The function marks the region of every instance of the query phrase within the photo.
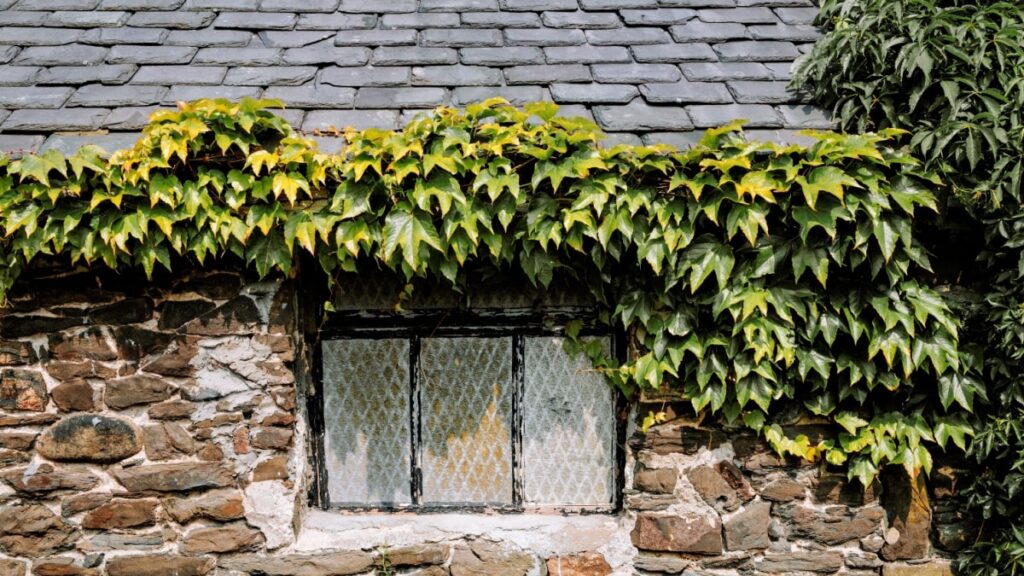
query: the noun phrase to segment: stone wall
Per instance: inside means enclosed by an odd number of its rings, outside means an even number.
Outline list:
[[[931,494],[895,475],[880,487],[862,491],[834,472],[777,458],[755,439],[701,428],[679,418],[632,437],[627,448],[625,510],[615,515],[357,515],[310,509],[306,495],[311,480],[304,408],[305,346],[297,335],[296,295],[289,281],[257,282],[231,272],[199,273],[152,282],[107,274],[39,272],[19,285],[0,322],[0,576],[110,575],[119,576],[417,574],[421,576],[669,574],[704,575],[774,574],[949,575],[948,562],[932,558],[953,552],[967,540],[970,525],[958,518],[953,474],[944,468],[933,480]]]

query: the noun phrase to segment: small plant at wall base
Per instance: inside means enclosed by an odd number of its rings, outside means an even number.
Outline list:
[[[461,291],[474,271],[519,275],[546,287],[557,274],[585,286],[602,306],[601,321],[629,333],[633,357],[622,365],[592,349],[593,362],[623,391],[677,389],[697,411],[757,430],[780,452],[847,468],[849,475],[869,484],[883,465],[901,465],[913,474],[930,469],[934,450],[965,447],[973,428],[965,416],[985,393],[971,371],[973,359],[958,346],[959,322],[940,293],[929,286],[929,260],[914,234],[914,214],[935,209],[934,178],[897,145],[901,132],[851,136],[821,133],[809,148],[747,142],[736,125],[709,131],[699,145],[684,152],[665,147],[599,146],[600,134],[588,120],[558,117],[555,104],[537,103],[520,110],[498,99],[467,107],[464,112],[443,108],[409,123],[403,131],[346,131],[349,144],[342,155],[327,155],[295,133],[262,102],[210,100],[155,114],[138,144],[105,160],[91,147],[66,159],[54,152],[5,163],[0,170],[2,229],[0,291],[6,291],[33,257],[51,255],[114,267],[170,267],[172,254],[203,263],[224,254],[236,254],[263,275],[290,271],[297,250],[310,252],[328,274],[371,262],[406,279],[411,289],[420,278],[441,279]],[[818,441],[785,435],[783,426],[804,421],[834,422],[836,436]]]

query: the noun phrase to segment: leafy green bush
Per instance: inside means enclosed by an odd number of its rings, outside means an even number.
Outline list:
[[[329,275],[370,261],[407,279],[442,278],[461,291],[471,270],[521,275],[543,286],[559,275],[584,285],[603,306],[602,321],[628,333],[634,355],[622,366],[594,351],[594,360],[623,391],[678,389],[695,408],[759,430],[779,451],[848,467],[850,475],[869,482],[883,464],[901,464],[913,473],[931,467],[932,451],[951,443],[963,449],[972,430],[962,415],[982,392],[958,346],[959,321],[928,282],[929,258],[914,236],[913,215],[934,209],[933,180],[896,142],[900,132],[851,136],[821,133],[809,148],[747,142],[735,125],[708,132],[699,145],[684,152],[665,147],[599,146],[600,134],[590,121],[558,117],[556,105],[540,102],[521,110],[497,100],[415,119],[402,131],[348,131],[344,155],[323,154],[258,102],[199,101],[177,111],[156,113],[137,145],[103,160],[96,149],[84,149],[67,159],[53,152],[0,164],[1,294],[32,259],[43,253],[110,266],[171,267],[172,255],[202,262],[233,253],[263,274],[290,271],[296,250],[312,253]],[[834,422],[837,435],[820,441],[784,435],[782,427],[809,413],[820,422]]]

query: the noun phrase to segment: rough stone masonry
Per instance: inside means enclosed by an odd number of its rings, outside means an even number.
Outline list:
[[[25,275],[0,320],[0,576],[142,576],[415,574],[420,576],[625,575],[823,575],[943,576],[951,574],[948,558],[968,540],[971,524],[957,515],[956,474],[948,465],[932,477],[929,490],[897,473],[865,491],[828,468],[778,458],[752,436],[701,427],[681,417],[629,438],[623,511],[597,515],[348,514],[310,508],[306,494],[311,478],[304,402],[306,345],[296,331],[297,294],[289,281],[256,281],[228,270],[178,275],[149,283],[102,272],[41,270]],[[814,436],[822,431],[806,426],[798,431]]]

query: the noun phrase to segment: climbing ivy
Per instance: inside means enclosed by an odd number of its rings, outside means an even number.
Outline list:
[[[496,99],[459,110],[444,108],[413,120],[402,131],[346,130],[347,147],[342,154],[325,154],[269,110],[273,102],[204,100],[154,114],[137,145],[106,158],[90,146],[66,158],[55,151],[0,163],[0,293],[5,293],[31,260],[43,254],[112,267],[170,268],[176,257],[203,263],[233,253],[262,275],[290,272],[298,251],[311,253],[329,275],[372,262],[414,283],[419,278],[439,279],[462,291],[476,269],[522,276],[543,287],[559,277],[585,286],[602,306],[601,321],[629,334],[631,359],[620,365],[592,350],[595,362],[622,391],[676,391],[697,411],[758,430],[778,451],[847,467],[850,475],[868,483],[883,464],[901,464],[913,473],[931,468],[931,452],[952,444],[962,449],[973,430],[962,416],[984,392],[970,370],[973,359],[958,347],[959,320],[929,283],[929,258],[914,235],[914,215],[936,209],[931,190],[937,181],[899,146],[901,131],[861,135],[813,134],[813,146],[786,146],[745,141],[737,124],[709,131],[694,148],[600,146],[601,135],[591,121],[558,116],[554,103],[536,103],[520,109]],[[821,440],[786,436],[783,426],[801,422],[834,422],[837,434]]]

